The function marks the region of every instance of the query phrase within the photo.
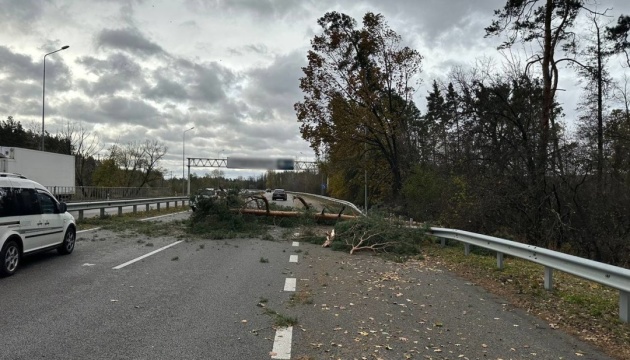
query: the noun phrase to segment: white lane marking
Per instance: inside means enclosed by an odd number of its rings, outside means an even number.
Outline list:
[[[189,211],[184,211],[180,212],[163,215],[147,218],[140,219],[140,221],[146,221],[160,218],[174,215],[179,214],[186,213]]]
[[[284,291],[288,291],[287,292],[296,290],[296,278],[286,278],[285,280]]]
[[[294,242],[293,241],[292,246],[296,247],[299,246],[299,242]]]
[[[101,227],[95,227],[97,228],[93,228],[79,231],[76,232],[77,234],[85,232],[94,231],[101,229]]]
[[[271,359],[282,359],[286,360],[291,358],[292,329],[291,325],[290,327],[282,328],[277,329],[274,340]]]
[[[292,263],[297,263],[298,261],[298,255],[290,255],[290,260],[288,260]]]
[[[144,255],[112,268],[113,270],[117,270],[122,268],[126,266],[141,260],[154,254],[159,252],[183,242],[183,240],[181,240],[176,242],[158,249],[149,253]]]

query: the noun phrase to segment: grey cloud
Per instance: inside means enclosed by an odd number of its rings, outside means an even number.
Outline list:
[[[33,24],[38,21],[51,1],[33,0],[0,0],[0,22],[2,25],[2,31],[10,33],[23,33],[25,34],[33,32]]]
[[[41,84],[37,84],[30,82],[22,82],[0,81],[0,105],[1,106],[8,110],[8,114],[18,113],[16,110],[19,105],[26,100],[31,99],[37,99],[41,102],[42,89]],[[4,114],[0,112],[0,116],[6,115],[6,111]]]
[[[14,53],[8,47],[0,46],[0,76],[3,80],[0,86],[0,92],[4,95],[0,99],[0,106],[14,114],[24,114],[31,115],[35,112],[41,111],[41,103],[43,72],[43,62],[35,63],[30,56]],[[47,98],[53,101],[63,92],[71,89],[72,83],[72,74],[68,66],[64,63],[62,58],[51,59],[47,58],[46,65],[46,88]],[[39,105],[35,106],[31,103],[35,98]]]
[[[284,117],[294,118],[293,108],[293,104],[301,98],[301,91],[299,87],[299,79],[302,75],[301,67],[306,65],[306,61],[305,52],[300,51],[296,51],[286,55],[278,56],[272,64],[267,67],[254,69],[248,73],[250,82],[249,86],[244,92],[246,99],[251,103],[259,108],[261,112],[257,115],[266,117],[273,116],[274,111],[278,112]]]
[[[236,48],[229,48],[228,51],[231,54],[239,56],[242,56],[246,54],[251,53],[262,55],[266,55],[269,54],[269,50],[266,45],[262,44],[251,44]]]
[[[244,11],[248,12],[257,19],[269,17],[274,18],[289,18],[289,14],[294,20],[296,16],[305,16],[309,12],[306,10],[322,3],[330,3],[330,1],[303,0],[299,1],[289,0],[218,0],[214,1],[198,0],[185,0],[185,4],[191,11],[198,12],[202,11],[209,12],[214,12],[219,11],[240,14]]]
[[[183,100],[187,99],[188,95],[185,88],[179,83],[165,78],[160,75],[158,75],[156,80],[156,84],[152,87],[148,87],[143,88],[142,92],[145,97],[156,100],[163,99],[168,99]]]
[[[199,29],[199,26],[197,22],[193,20],[189,20],[179,24],[180,27],[196,29]]]
[[[159,115],[158,110],[149,104],[142,100],[119,97],[108,97],[99,101],[98,105],[98,109],[112,121],[118,123],[124,123],[142,125],[152,128],[163,125],[166,123]]]
[[[126,77],[130,77],[134,78],[141,74],[141,66],[135,61],[127,55],[120,53],[110,54],[105,60],[98,59],[94,57],[88,56],[81,57],[76,60],[76,62],[84,66],[88,72],[98,75],[108,74],[114,72]]]
[[[117,126],[122,124],[139,125],[149,128],[157,128],[166,124],[166,122],[160,113],[155,107],[140,99],[117,97],[108,97],[99,99],[95,102],[76,98],[66,101],[58,106],[58,112],[72,120],[85,122],[95,124],[101,124],[111,126]]]
[[[82,80],[78,82],[78,86],[84,90],[86,94],[91,96],[106,95],[112,95],[121,91],[130,90],[139,87],[145,83],[142,68],[139,64],[129,57],[120,53],[116,53],[103,60],[88,56],[79,58],[76,62],[84,66],[88,72],[97,75],[98,79],[93,82]]]
[[[0,73],[2,73],[6,76],[8,80],[19,80],[17,81],[34,80],[42,76],[43,68],[41,64],[37,64],[33,62],[30,56],[15,53],[5,46],[0,46]]]
[[[139,56],[151,56],[165,53],[163,49],[157,44],[148,39],[139,31],[135,28],[127,27],[129,28],[115,29],[105,29],[99,32],[96,36],[96,44],[97,48],[101,48],[126,51]]]
[[[167,66],[159,68],[153,74],[154,80],[154,84],[143,88],[143,94],[152,99],[164,99],[183,100],[187,99],[197,103],[201,106],[204,104],[215,104],[226,98],[226,90],[234,85],[238,79],[236,75],[230,70],[216,63],[196,63],[183,59],[177,59]]]

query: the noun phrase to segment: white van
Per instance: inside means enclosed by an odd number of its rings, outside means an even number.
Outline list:
[[[65,203],[57,201],[53,195],[43,186],[18,174],[6,173],[0,173],[0,276],[9,276],[14,274],[18,267],[23,256],[37,252],[55,249],[61,254],[70,254],[74,250],[76,238],[76,224],[73,216],[67,212],[67,207]]]

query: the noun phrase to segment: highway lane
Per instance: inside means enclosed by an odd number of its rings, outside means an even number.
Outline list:
[[[272,320],[257,305],[262,297],[267,299],[266,307],[279,309],[289,296],[283,292],[284,278],[290,271],[286,270],[291,243],[255,240],[185,241],[118,270],[112,269],[132,259],[183,239],[137,237],[101,231],[80,233],[75,252],[69,256],[59,256],[52,252],[27,258],[23,268],[10,278],[0,279],[0,326],[2,333],[0,340],[0,359],[31,359],[38,358],[61,359],[268,359],[275,331],[271,328]]]

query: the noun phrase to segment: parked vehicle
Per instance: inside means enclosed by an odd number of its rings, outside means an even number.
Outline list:
[[[287,201],[287,195],[284,189],[275,189],[272,195],[272,200],[277,200],[275,199]]]
[[[0,146],[0,172],[20,174],[43,185],[54,195],[59,199],[69,200],[75,192],[75,156],[13,147],[4,147]]]
[[[9,173],[0,173],[0,276],[12,276],[18,268],[23,256],[43,251],[55,249],[61,254],[70,254],[74,251],[76,236],[76,227],[74,217],[67,210],[66,204],[58,201],[44,186],[21,175]]]

